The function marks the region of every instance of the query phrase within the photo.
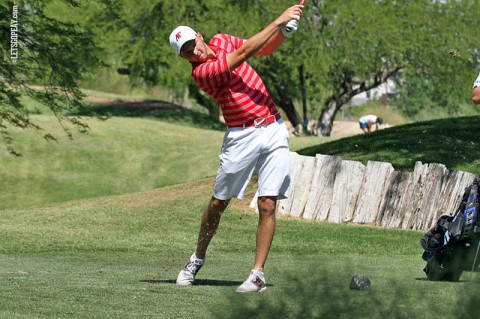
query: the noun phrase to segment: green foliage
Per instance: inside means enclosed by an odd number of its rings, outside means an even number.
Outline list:
[[[314,118],[323,114],[331,120],[342,106],[355,94],[373,87],[402,70],[404,77],[398,77],[400,97],[396,104],[399,109],[412,116],[431,109],[444,108],[447,114],[462,114],[463,110],[458,106],[470,98],[470,85],[476,74],[479,58],[476,45],[479,41],[475,13],[476,4],[474,0],[450,1],[375,1],[362,0],[353,2],[335,1],[307,1],[299,31],[285,41],[277,52],[269,57],[255,57],[250,61],[261,74],[278,105],[284,108],[302,99],[302,92],[306,93],[309,116]],[[94,83],[98,65],[107,65],[113,71],[122,68],[129,71],[130,84],[139,87],[160,85],[168,90],[172,97],[181,102],[187,87],[193,97],[208,108],[212,116],[216,115],[215,102],[201,94],[190,78],[190,65],[175,55],[168,44],[168,37],[172,29],[179,24],[186,24],[201,32],[207,40],[216,33],[223,32],[247,38],[257,32],[293,2],[264,0],[232,1],[209,0],[195,1],[151,0],[139,2],[128,0],[108,0],[86,1],[49,0],[41,2],[28,1],[18,7],[21,18],[19,33],[19,50],[21,57],[14,65],[9,58],[10,30],[9,19],[2,20],[1,33],[3,59],[0,68],[3,80],[0,84],[1,101],[7,106],[2,113],[1,134],[13,154],[7,129],[12,126],[30,127],[42,132],[28,117],[28,112],[21,106],[20,95],[26,94],[50,106],[53,112],[63,121],[70,121],[62,114],[67,110],[81,109],[81,93],[77,90],[78,81],[91,78]],[[12,6],[3,3],[0,8],[2,16],[12,16]],[[31,83],[48,87],[45,91],[32,91],[27,88]],[[300,85],[299,68],[304,68],[304,85]],[[87,130],[79,119],[71,119],[82,130]],[[287,112],[295,124],[294,112]]]
[[[408,115],[415,114],[421,108],[447,108],[450,114],[459,114],[458,105],[469,95],[468,88],[473,77],[472,72],[478,62],[478,53],[475,46],[478,41],[473,10],[474,1],[468,0],[458,2],[404,1],[371,1],[364,0],[352,2],[333,1],[323,2],[307,1],[299,31],[283,43],[278,52],[269,57],[251,58],[251,62],[261,75],[279,106],[286,107],[294,101],[302,100],[298,71],[301,66],[305,71],[305,85],[311,118],[324,113],[334,117],[336,112],[354,95],[373,87],[395,76],[402,70],[407,75],[396,84],[406,86],[403,92],[411,93],[415,88],[430,89],[415,92],[416,97],[398,101],[397,106]],[[132,70],[131,77],[148,83],[166,85],[179,96],[188,87],[194,90],[189,74],[189,65],[174,55],[166,40],[171,30],[178,24],[186,24],[203,33],[207,40],[216,33],[223,32],[247,38],[257,32],[289,6],[291,1],[225,1],[205,0],[200,2],[183,2],[179,5],[169,1],[151,1],[144,11],[132,10],[126,19],[130,36],[126,46],[120,50],[121,59]],[[421,72],[422,77],[409,77],[417,72]],[[158,32],[150,33],[152,26]],[[290,119],[295,123],[296,119],[290,114]],[[211,105],[212,100],[201,102]],[[203,97],[195,92],[192,96]],[[116,32],[125,29],[121,26]],[[453,56],[450,52],[459,52]]]
[[[430,6],[423,5],[422,9],[423,15],[416,14],[413,18],[415,34],[411,34],[421,44],[414,47],[412,42],[407,52],[408,57],[412,62],[405,70],[403,77],[400,81],[397,99],[393,102],[406,115],[413,118],[422,111],[431,112],[438,108],[444,109],[447,116],[457,115],[459,111],[459,104],[470,103],[471,91],[471,85],[475,77],[480,62],[478,52],[475,47],[478,35],[471,27],[476,15],[473,10],[474,2],[470,1],[449,1],[444,3],[439,2]]]
[[[425,110],[429,111],[436,106],[436,102],[432,100],[434,88],[434,79],[426,75],[419,74],[416,70],[407,71],[406,76],[408,79],[405,84],[398,88],[398,95],[393,99],[395,107],[399,110],[407,117],[414,118],[420,111]],[[430,81],[426,80],[427,77],[431,79]]]
[[[429,88],[428,92],[416,91],[411,99],[416,99],[416,105],[405,104],[412,100],[398,101],[401,110],[407,110],[406,114],[413,113],[425,103],[439,107],[446,107],[453,109],[455,105],[465,101],[469,87],[472,77],[471,72],[475,67],[479,57],[473,41],[464,39],[464,33],[473,38],[478,38],[478,33],[473,35],[472,12],[468,9],[475,1],[445,2],[425,1],[360,1],[339,3],[328,1],[321,10],[324,23],[319,30],[322,35],[321,49],[317,59],[319,65],[323,64],[328,71],[323,81],[324,86],[331,95],[324,104],[321,117],[323,124],[328,124],[335,112],[355,94],[375,86],[389,78],[397,79],[397,86],[411,85],[410,89],[400,90],[400,94],[410,93],[419,86]],[[427,76],[414,79],[398,76],[406,72],[410,74],[417,72]],[[462,53],[462,58],[452,57],[450,53],[456,50]],[[460,16],[469,16],[465,21]],[[410,80],[418,81],[410,84]]]
[[[98,57],[101,53],[93,40],[93,32],[90,28],[66,21],[61,21],[46,14],[46,8],[51,1],[25,1],[15,6],[11,3],[1,3],[0,8],[1,17],[11,17],[16,21],[17,28],[16,32],[18,49],[18,56],[15,60],[11,58],[10,49],[12,42],[10,29],[11,19],[3,19],[0,23],[0,35],[1,49],[3,58],[0,62],[0,72],[2,80],[0,84],[0,102],[2,106],[0,113],[0,132],[10,154],[19,155],[12,146],[10,131],[12,127],[27,128],[34,129],[46,139],[56,139],[48,132],[43,132],[41,127],[34,123],[29,116],[28,108],[23,105],[20,96],[25,95],[47,106],[58,119],[62,125],[71,124],[81,132],[85,132],[89,127],[77,117],[64,117],[64,112],[68,110],[79,110],[83,108],[82,94],[78,88],[77,83],[87,71],[101,64]],[[64,1],[69,6],[78,6],[77,1]],[[12,15],[15,7],[18,12],[15,20]],[[32,88],[32,84],[40,85],[40,88]],[[66,129],[67,136],[71,136],[70,131]]]

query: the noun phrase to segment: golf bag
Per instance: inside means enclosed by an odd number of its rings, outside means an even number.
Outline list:
[[[478,250],[480,242],[480,222],[478,214],[480,209],[479,200],[480,191],[479,188],[479,178],[475,178],[473,184],[466,188],[462,200],[456,213],[452,216],[444,215],[439,218],[434,228],[432,228],[421,238],[420,243],[424,251],[422,257],[427,263],[423,270],[426,274],[428,279],[436,281],[458,281],[462,275],[463,271],[476,269],[479,265]]]

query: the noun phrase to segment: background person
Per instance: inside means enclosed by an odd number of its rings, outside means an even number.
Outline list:
[[[371,128],[374,123],[376,127],[376,130],[378,130],[383,121],[383,119],[374,115],[364,115],[366,116],[362,116],[359,120],[359,123],[360,127],[364,133],[371,132]]]
[[[476,105],[480,104],[480,72],[477,78],[474,83],[473,88],[473,95],[472,100],[475,105]]]
[[[183,286],[192,285],[197,273],[204,263],[207,248],[217,229],[221,216],[233,196],[243,200],[245,191],[254,170],[258,171],[258,200],[259,220],[257,228],[255,261],[246,281],[237,288],[237,292],[260,292],[267,289],[263,270],[273,238],[276,224],[275,214],[277,199],[286,198],[290,190],[290,167],[289,134],[262,80],[246,61],[253,55],[266,55],[275,51],[288,35],[295,31],[302,12],[303,5],[294,5],[286,10],[264,29],[247,40],[225,34],[215,35],[208,44],[204,42],[203,36],[187,26],[177,27],[170,35],[170,44],[179,55],[190,62],[192,66],[192,77],[202,90],[209,94],[219,103],[228,128],[223,141],[219,167],[214,186],[213,194],[202,217],[196,250],[179,273],[176,283]],[[287,30],[287,23],[292,28]]]

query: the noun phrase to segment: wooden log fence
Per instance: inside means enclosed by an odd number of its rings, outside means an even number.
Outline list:
[[[359,162],[344,160],[336,156],[318,154],[314,157],[304,156],[291,152],[292,186],[290,197],[278,202],[278,213],[314,221],[324,221],[336,223],[350,223],[372,225],[388,228],[412,229],[425,231],[433,227],[440,215],[452,215],[458,207],[466,187],[473,182],[475,175],[467,172],[449,170],[442,164],[434,163],[430,164],[416,163],[412,172],[395,170],[390,163],[368,161],[366,166]],[[257,193],[250,204],[251,209],[257,209]]]

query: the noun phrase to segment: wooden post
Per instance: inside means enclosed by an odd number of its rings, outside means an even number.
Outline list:
[[[413,172],[397,171],[388,163],[369,161],[366,167],[361,162],[345,161],[336,156],[318,154],[315,158],[291,153],[292,181],[290,198],[278,201],[278,213],[303,218],[308,220],[377,225],[382,227],[421,230],[428,230],[433,226],[441,215],[453,215],[458,207],[466,187],[473,182],[475,175],[470,173],[449,170],[442,164],[424,164],[416,162]],[[257,193],[250,204],[251,208],[257,210]]]

